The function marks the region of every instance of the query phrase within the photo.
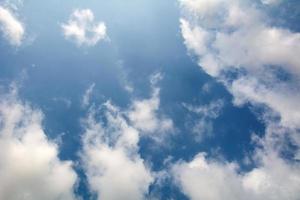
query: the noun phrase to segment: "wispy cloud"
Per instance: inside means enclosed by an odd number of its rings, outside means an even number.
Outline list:
[[[201,141],[206,137],[214,136],[213,135],[213,130],[214,132],[213,125],[213,120],[219,117],[219,116],[224,105],[224,104],[223,100],[219,99],[220,100],[213,101],[206,105],[193,106],[185,103],[183,105],[187,110],[197,115],[197,117],[194,121],[194,122],[187,121],[186,125],[190,127],[191,125],[191,130],[195,135],[195,139],[200,142]]]
[[[83,121],[83,126],[85,131],[83,135],[83,149],[81,152],[81,157],[91,190],[97,194],[99,199],[134,199],[138,200],[143,199],[148,192],[150,184],[154,181],[155,177],[146,161],[142,159],[139,153],[139,142],[142,137],[149,137],[154,139],[160,143],[164,138],[162,134],[173,129],[173,123],[171,119],[157,113],[159,106],[159,89],[157,85],[162,76],[159,72],[150,76],[150,83],[153,91],[149,99],[134,99],[128,107],[122,109],[114,105],[109,100],[98,108],[94,105],[90,106],[88,116]]]
[[[95,83],[91,84],[85,92],[82,99],[82,106],[85,107],[89,106],[91,97],[95,86]]]
[[[117,200],[122,199],[139,200],[144,199],[144,195],[148,192],[148,189],[153,179],[150,171],[141,157],[138,152],[139,132],[127,122],[120,110],[109,102],[107,102],[101,106],[107,123],[104,123],[96,120],[95,115],[98,114],[96,110],[92,109],[87,118],[83,121],[84,123],[85,132],[83,136],[83,150],[81,153],[82,162],[87,176],[91,191],[96,193],[99,199],[106,199]]]
[[[164,135],[161,133],[172,132],[174,129],[173,121],[169,118],[163,115],[158,113],[160,106],[160,99],[159,95],[160,93],[160,89],[157,85],[162,78],[161,73],[155,73],[150,77],[150,81],[152,90],[152,94],[150,98],[146,99],[135,99],[132,103],[129,110],[127,112],[128,117],[131,122],[141,133],[153,138],[158,141],[164,140]]]

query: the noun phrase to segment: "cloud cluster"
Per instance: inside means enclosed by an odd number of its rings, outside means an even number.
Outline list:
[[[144,136],[162,140],[162,133],[173,130],[173,124],[172,120],[164,116],[160,116],[157,112],[159,108],[159,89],[156,85],[158,81],[163,77],[158,73],[151,76],[151,84],[153,92],[149,99],[135,99],[128,108],[122,110],[108,101],[96,109],[94,104],[91,106],[87,117],[83,121],[83,125],[85,132],[83,135],[83,149],[81,153],[81,158],[88,180],[91,190],[96,193],[99,199],[109,199],[113,200],[124,199],[137,200],[144,199],[148,191],[150,185],[154,180],[154,176],[149,168],[139,154],[139,144],[140,138]],[[85,96],[91,95],[93,86],[87,89]]]
[[[240,171],[238,163],[207,159],[202,152],[190,162],[178,162],[173,169],[173,173],[183,192],[193,199],[269,199],[273,200],[282,199],[297,200],[300,192],[300,167],[298,162],[300,145],[299,135],[300,121],[300,98],[299,94],[300,84],[300,61],[298,57],[300,53],[300,33],[294,32],[288,29],[269,24],[272,20],[266,14],[260,4],[276,6],[281,1],[263,1],[259,2],[231,0],[180,0],[180,5],[182,9],[181,30],[185,45],[191,54],[195,55],[201,68],[207,73],[225,85],[234,98],[233,103],[238,106],[248,103],[263,110],[258,116],[266,125],[265,135],[261,138],[254,136],[255,151],[250,159],[255,167],[247,172]],[[287,152],[291,153],[289,160],[283,156]]]
[[[67,23],[65,23],[61,25],[65,38],[73,41],[79,46],[85,45],[88,46],[94,46],[99,42],[104,39],[107,38],[106,30],[106,26],[104,22],[95,22],[94,16],[93,12],[89,9],[77,9],[71,14],[70,18]]]
[[[77,176],[72,167],[72,161],[63,161],[58,158],[58,146],[52,141],[48,139],[42,128],[42,115],[40,111],[34,109],[27,104],[18,100],[15,89],[9,95],[1,95],[0,108],[0,144],[1,148],[0,155],[0,199],[13,200],[27,199],[36,200],[44,199],[47,200],[62,200],[60,199],[72,200],[76,199],[73,191],[77,180]]]
[[[204,153],[199,153],[191,162],[180,162],[173,166],[173,174],[183,192],[193,200],[198,200],[202,199],[211,200],[220,200],[225,199],[238,200],[242,199],[247,200],[296,200],[299,198],[300,188],[299,186],[300,182],[300,165],[287,163],[275,155],[269,155],[264,157],[260,166],[246,173],[239,173],[238,165],[235,163],[224,162],[217,160],[211,160],[206,158]]]
[[[0,6],[0,29],[4,36],[9,42],[11,45],[16,46],[20,46],[22,42],[24,36],[25,30],[23,25],[14,15],[9,9],[5,8],[2,6]]]
[[[300,73],[299,67],[300,63],[298,56],[300,52],[300,33],[294,33],[287,29],[272,26],[267,24],[264,13],[249,2],[233,0],[228,1],[218,0],[209,1],[201,0],[181,0],[181,4],[183,11],[185,17],[181,18],[181,26],[182,34],[187,48],[199,58],[199,64],[205,72],[223,82],[231,92],[235,98],[234,102],[238,105],[248,102],[265,104],[280,114],[282,124],[288,126],[299,127],[300,113],[299,106],[300,98],[298,90],[300,85],[299,81]],[[199,4],[204,5],[198,9]]]
[[[108,121],[105,123],[96,121],[96,110],[91,110],[85,122],[85,132],[83,138],[83,151],[81,155],[82,160],[86,173],[91,190],[97,194],[99,199],[108,199],[115,200],[124,199],[137,200],[144,199],[144,195],[148,192],[148,188],[153,179],[150,171],[145,164],[144,160],[139,156],[138,149],[139,134],[138,130],[133,127],[128,123],[120,110],[109,102],[107,102],[102,106],[104,118]]]
[[[150,169],[139,153],[139,144],[140,137],[156,135],[172,128],[172,122],[170,118],[162,117],[156,113],[159,108],[159,89],[155,85],[161,76],[157,74],[151,78],[151,83],[154,93],[149,99],[134,100],[128,109],[121,110],[108,101],[98,108],[90,104],[90,97],[93,91],[94,83],[89,87],[83,97],[83,105],[90,108],[87,117],[82,120],[84,131],[82,138],[82,148],[79,152],[81,163],[91,191],[97,195],[98,199],[134,199],[138,200],[146,198],[150,184],[152,184],[155,178]],[[21,199],[42,199],[57,200],[61,199],[72,200],[77,199],[74,193],[77,179],[77,175],[74,170],[72,161],[63,161],[58,158],[59,149],[56,143],[48,139],[42,128],[42,113],[17,99],[17,90],[12,90],[10,94],[1,96],[0,107],[0,143],[1,147],[0,158],[0,199],[14,200]],[[136,105],[142,105],[149,113],[137,121],[131,117],[143,111],[137,111]],[[146,102],[156,102],[154,105]],[[154,125],[148,128],[149,123]],[[171,123],[167,126],[162,125]]]

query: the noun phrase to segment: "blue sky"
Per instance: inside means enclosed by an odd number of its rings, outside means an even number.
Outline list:
[[[124,2],[119,0],[105,1],[40,1],[6,0],[0,3],[0,199],[14,200],[27,199],[66,200],[95,199],[106,200],[131,199],[170,199],[213,200],[229,199],[274,200],[298,200],[300,195],[300,104],[300,58],[300,29],[299,24],[300,4],[295,0],[226,0],[131,0]]]

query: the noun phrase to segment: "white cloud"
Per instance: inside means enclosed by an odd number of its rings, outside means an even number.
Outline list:
[[[160,89],[155,85],[162,79],[162,75],[160,73],[156,73],[151,76],[150,80],[153,92],[151,98],[147,99],[139,100],[134,100],[129,111],[128,112],[128,116],[130,120],[134,127],[135,127],[142,132],[148,134],[152,134],[154,137],[153,133],[162,133],[173,130],[173,121],[169,118],[158,114],[160,103],[160,97],[159,99]]]
[[[188,50],[196,56],[200,67],[207,73],[225,85],[234,97],[233,103],[239,106],[250,102],[253,106],[263,108],[263,111],[259,117],[265,124],[266,128],[264,136],[260,138],[256,136],[254,145],[255,153],[250,156],[255,167],[246,173],[240,170],[237,163],[208,159],[203,154],[199,154],[190,162],[178,162],[173,169],[173,173],[183,192],[193,199],[206,199],[216,200],[220,199],[283,200],[295,200],[299,198],[300,190],[300,167],[298,162],[300,146],[299,132],[300,124],[300,96],[298,95],[300,86],[300,60],[297,58],[300,52],[300,33],[283,28],[268,24],[269,20],[261,5],[256,5],[260,2],[231,0],[181,0],[180,4],[182,8],[181,26],[183,38]],[[282,157],[282,153],[289,151],[292,156],[288,159]],[[265,5],[279,3],[279,1],[262,1]],[[199,30],[205,34],[205,38],[199,34]],[[198,9],[199,1],[203,7]],[[290,149],[290,142],[294,148]]]
[[[22,24],[14,15],[10,10],[1,6],[0,7],[0,29],[4,36],[8,40],[10,44],[16,46],[20,46],[22,42],[24,36],[25,30]]]
[[[77,45],[95,46],[98,42],[107,38],[106,27],[105,23],[103,22],[95,22],[94,16],[93,12],[89,9],[77,9],[71,14],[70,18],[67,23],[63,24],[62,24],[61,28],[62,27],[65,38],[73,40]]]
[[[247,102],[257,103],[258,104],[262,103],[266,105],[280,114],[281,118],[281,125],[292,128],[297,128],[300,126],[299,122],[300,116],[299,104],[300,100],[300,96],[296,89],[291,87],[291,85],[284,83],[277,83],[270,87],[261,83],[257,78],[251,77],[242,77],[234,81],[229,88],[230,92],[235,96],[234,103],[237,105],[241,105]]]
[[[157,133],[161,133],[172,130],[173,128],[173,122],[171,119],[164,116],[160,116],[157,112],[159,109],[160,100],[158,96],[159,94],[159,89],[155,87],[152,95],[151,98],[142,100],[137,100],[133,101],[130,111],[128,112],[128,116],[134,127],[145,133],[149,133],[149,134],[157,132]]]
[[[297,58],[300,53],[300,33],[296,33],[286,29],[267,24],[267,20],[264,12],[255,7],[251,2],[232,0],[227,1],[221,0],[210,1],[204,0],[182,0],[180,2],[183,9],[183,16],[181,20],[181,28],[184,41],[188,49],[199,58],[199,65],[209,74],[225,84],[235,97],[235,103],[239,102],[240,104],[248,102],[263,104],[270,107],[280,115],[282,120],[282,125],[287,126],[300,127],[300,112],[299,107],[300,98],[296,89],[300,87],[299,76],[300,78],[300,60]],[[225,75],[233,70],[240,74],[235,78]],[[285,76],[282,72],[286,73],[290,77],[288,81],[283,81],[281,76]],[[200,4],[204,7],[200,9],[193,4]]]
[[[36,200],[44,199],[47,200],[59,200],[64,199],[69,200],[76,199],[73,190],[76,182],[77,176],[72,167],[72,161],[63,161],[58,158],[58,146],[53,142],[48,139],[43,130],[42,125],[42,115],[40,111],[32,109],[29,105],[18,100],[14,91],[10,95],[1,95],[0,108],[0,144],[1,148],[0,155],[0,199],[13,200],[27,199]]]
[[[262,154],[261,163],[259,167],[255,168],[248,172],[244,173],[240,173],[237,164],[207,159],[203,153],[199,153],[191,162],[180,162],[174,165],[172,169],[173,176],[184,193],[193,200],[198,200],[202,199],[211,200],[220,200],[225,199],[238,200],[242,199],[247,200],[296,200],[299,198],[300,188],[300,165],[296,163],[292,164],[286,162],[275,155],[270,155]]]
[[[218,12],[218,8],[220,7],[223,0],[179,0],[180,4],[190,11],[195,13],[199,13],[200,14],[199,17],[203,17],[207,15],[209,16],[214,15]]]
[[[128,108],[121,109],[111,104],[109,101],[105,103],[97,110],[93,104],[90,108],[88,117],[84,121],[84,126],[85,132],[83,138],[83,150],[81,153],[82,162],[86,173],[91,190],[97,194],[99,199],[109,199],[113,200],[124,199],[137,200],[144,199],[148,191],[150,185],[155,178],[153,174],[139,154],[139,147],[138,145],[140,138],[144,136],[153,138],[160,142],[165,138],[159,133],[164,133],[173,129],[173,123],[171,119],[157,113],[159,108],[160,99],[159,98],[159,89],[156,84],[163,78],[159,72],[150,77],[150,81],[153,92],[150,98],[137,100],[132,101]],[[100,115],[101,120],[97,120]]]
[[[96,121],[95,118],[96,111],[92,110],[85,122],[85,133],[83,137],[83,145],[82,160],[87,176],[90,187],[92,191],[96,192],[98,199],[104,199],[117,200],[122,199],[139,200],[144,199],[144,195],[148,192],[148,188],[153,179],[150,171],[145,164],[143,159],[139,157],[138,150],[139,132],[134,127],[130,126],[118,108],[108,102],[103,105],[104,113],[107,123],[105,124]]]

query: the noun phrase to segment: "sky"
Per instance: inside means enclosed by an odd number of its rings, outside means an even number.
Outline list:
[[[300,200],[300,2],[296,0],[117,0],[104,1],[94,0],[39,1],[28,0],[0,0],[0,200],[219,200]]]

